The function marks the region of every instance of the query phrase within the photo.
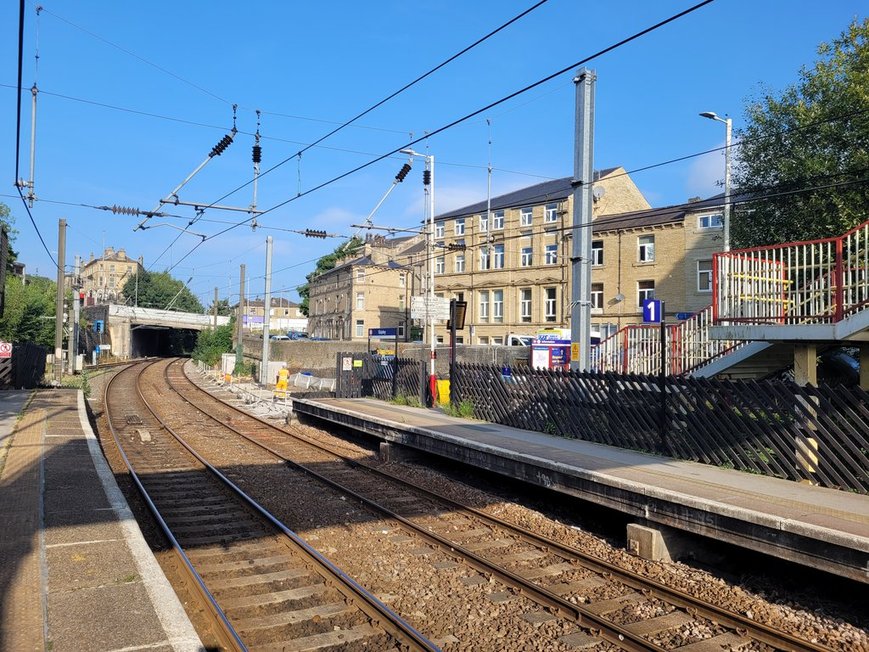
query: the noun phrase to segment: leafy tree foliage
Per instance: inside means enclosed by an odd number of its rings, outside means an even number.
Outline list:
[[[300,310],[307,317],[309,312],[310,283],[318,276],[325,272],[335,268],[340,261],[359,252],[364,245],[363,240],[355,236],[350,239],[336,248],[333,252],[322,257],[317,262],[315,270],[306,276],[307,283],[297,288],[297,291],[301,299]]]
[[[134,277],[128,279],[125,283],[122,292],[125,297],[137,297],[137,306],[149,308],[166,309],[171,303],[171,309],[176,311],[202,313],[203,306],[182,281],[172,278],[168,272],[150,272],[146,271],[138,274],[138,280]],[[138,281],[138,290],[135,286]]]
[[[230,304],[228,299],[219,299],[217,303],[217,314],[220,316],[230,316],[234,314],[233,308]],[[213,300],[207,311],[209,315],[213,315],[215,306]]]
[[[21,279],[10,274],[6,280],[5,309],[3,318],[0,322],[0,340],[16,342],[31,342],[54,349],[56,283],[46,278],[30,276],[25,285]]]
[[[196,344],[192,353],[192,357],[203,362],[208,365],[214,365],[219,362],[223,353],[227,353],[232,351],[232,340],[233,326],[230,322],[230,324],[219,326],[215,329],[209,329],[198,332]]]
[[[869,19],[852,22],[840,37],[818,48],[819,60],[810,68],[801,68],[798,82],[776,98],[771,92],[753,101],[746,109],[747,125],[740,133],[738,161],[734,176],[734,187],[756,197],[778,196],[734,205],[731,229],[734,246],[748,246],[836,236],[869,218],[869,185],[866,180],[869,172]]]
[[[13,263],[17,258],[17,254],[12,248],[12,242],[17,234],[17,232],[13,227],[14,220],[11,215],[11,209],[6,205],[0,202],[0,227],[6,231],[8,239],[7,256],[7,271],[11,272]]]

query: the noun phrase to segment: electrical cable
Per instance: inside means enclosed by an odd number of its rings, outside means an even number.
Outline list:
[[[560,75],[629,43],[693,12],[713,2],[713,0],[703,0],[703,1],[665,19],[570,65],[477,110],[451,122],[419,138],[415,139],[364,164],[356,167],[272,207],[262,212],[258,217],[271,212],[289,203],[323,188],[372,165],[390,156],[468,120],[473,117],[543,84]],[[216,233],[194,246],[182,259],[186,258],[205,242],[249,222],[250,218]],[[251,183],[246,183],[219,198],[213,203],[217,203]],[[262,173],[261,177],[294,158],[290,157]]]

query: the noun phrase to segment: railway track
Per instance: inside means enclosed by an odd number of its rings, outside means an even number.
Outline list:
[[[212,621],[212,629],[224,649],[312,650],[317,649],[430,650],[438,648],[267,512],[206,461],[157,415],[153,402],[161,397],[140,385],[142,372],[155,362],[146,362],[124,369],[107,384],[104,400],[111,433],[138,489],[181,560]]]
[[[727,649],[787,650],[821,652],[831,648],[796,637],[624,569],[413,484],[346,455],[291,428],[279,428],[217,399],[191,381],[178,362],[165,366],[166,383],[199,412],[275,456],[397,522],[406,531],[529,597],[548,609],[579,624],[591,633],[628,650],[683,650],[693,652]],[[343,463],[324,465],[319,462],[325,452]],[[702,630],[708,634],[704,639],[685,634]]]

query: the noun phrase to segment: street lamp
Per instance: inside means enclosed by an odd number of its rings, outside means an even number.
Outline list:
[[[428,194],[428,206],[429,218],[427,236],[427,254],[429,259],[428,272],[428,297],[426,311],[426,327],[430,342],[430,362],[429,387],[433,401],[436,393],[436,371],[435,367],[436,353],[436,341],[435,337],[433,313],[435,298],[434,288],[435,266],[435,260],[433,252],[435,234],[434,223],[434,155],[421,154],[410,148],[399,151],[403,154],[426,159],[426,174],[424,178],[425,189]]]
[[[731,180],[731,144],[732,122],[732,118],[720,118],[715,112],[701,112],[699,116],[724,123],[726,128],[725,149],[725,168],[724,191],[724,215],[723,219],[724,239],[724,244],[723,248],[725,252],[730,251],[730,212],[731,206],[730,202]]]

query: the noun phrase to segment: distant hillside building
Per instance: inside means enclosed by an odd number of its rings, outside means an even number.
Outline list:
[[[269,330],[284,333],[291,331],[300,332],[308,332],[308,320],[301,311],[299,305],[282,297],[271,297],[271,309],[269,315]],[[264,323],[264,298],[255,298],[244,302],[243,328],[247,330],[262,331]]]
[[[124,303],[128,298],[132,302],[135,297],[125,297],[122,292],[123,285],[131,278],[135,279],[139,273],[144,273],[142,256],[135,260],[127,256],[125,249],[121,248],[116,251],[111,247],[107,247],[101,257],[97,258],[91,253],[88,261],[81,268],[78,285],[85,295],[85,304],[90,305],[112,303]]]

